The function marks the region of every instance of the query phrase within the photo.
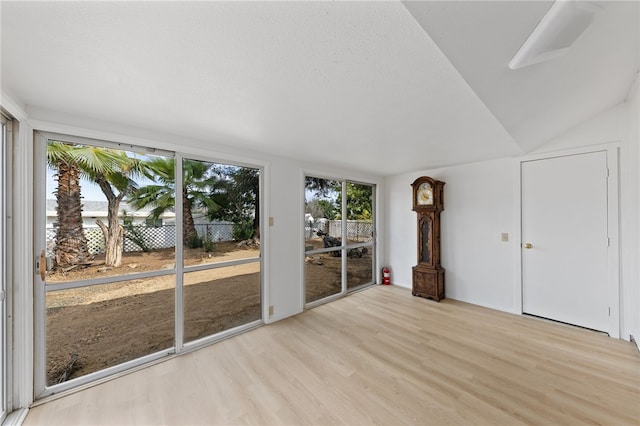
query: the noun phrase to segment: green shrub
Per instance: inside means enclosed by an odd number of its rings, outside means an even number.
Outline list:
[[[203,242],[203,247],[205,252],[212,252],[214,249],[214,242],[208,239]]]
[[[191,235],[186,242],[186,246],[189,248],[199,248],[203,247],[203,239],[197,235]]]
[[[232,233],[233,239],[237,241],[242,241],[247,240],[253,237],[254,230],[252,221],[246,221],[242,222],[234,223]]]

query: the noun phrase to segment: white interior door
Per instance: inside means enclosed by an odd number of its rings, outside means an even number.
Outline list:
[[[607,151],[596,152],[531,161],[521,163],[522,201],[522,250],[523,312],[534,315],[602,331],[609,331],[608,271],[607,266],[608,245],[607,192]]]

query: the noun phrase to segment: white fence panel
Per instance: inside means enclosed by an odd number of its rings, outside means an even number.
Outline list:
[[[143,251],[142,247],[134,242],[137,239],[141,240],[141,244],[145,245],[147,249],[154,250],[174,247],[176,239],[175,230],[175,225],[165,225],[157,227],[144,225],[134,225],[133,230],[133,234],[129,231],[125,229],[125,235],[123,247],[123,252],[130,252]],[[215,222],[204,224],[196,224],[196,230],[199,236],[203,239],[216,242],[229,241],[233,240],[233,222]],[[98,226],[85,226],[84,232],[88,242],[88,246],[90,254],[101,254],[105,252],[105,243],[102,231]],[[56,228],[46,228],[46,237],[47,255],[52,257],[55,246]]]
[[[333,237],[338,238],[342,238],[342,221],[338,220],[334,220],[318,219],[317,221],[305,223],[305,234],[306,238],[311,238],[315,237],[318,230],[326,233]],[[368,242],[372,240],[373,225],[372,221],[347,220],[347,237],[350,242]]]

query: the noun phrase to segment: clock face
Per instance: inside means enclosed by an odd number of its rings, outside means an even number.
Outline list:
[[[418,188],[416,195],[416,204],[421,205],[433,205],[433,190],[432,186],[428,183],[424,181]]]

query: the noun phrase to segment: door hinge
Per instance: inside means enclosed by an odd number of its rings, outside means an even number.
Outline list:
[[[608,178],[610,176],[610,172],[609,168],[606,168],[606,177]]]
[[[6,291],[2,290],[0,292],[0,302],[5,300],[5,292]]]
[[[608,316],[611,316],[611,309],[609,306],[608,311]]]

